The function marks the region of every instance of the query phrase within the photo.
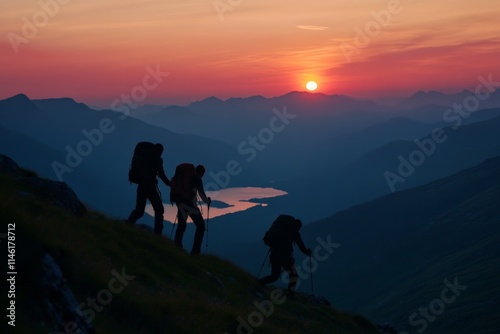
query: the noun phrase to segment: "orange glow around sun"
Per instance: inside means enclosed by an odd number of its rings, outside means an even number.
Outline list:
[[[316,82],[314,81],[308,81],[306,84],[306,86],[307,90],[312,91],[316,90],[318,86]]]

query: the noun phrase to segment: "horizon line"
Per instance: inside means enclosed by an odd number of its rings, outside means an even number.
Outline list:
[[[290,94],[298,93],[299,94],[306,94],[328,96],[326,97],[340,96],[362,101],[381,101],[391,99],[402,99],[400,100],[408,99],[419,93],[423,93],[428,94],[433,93],[437,93],[445,95],[451,95],[460,94],[466,92],[473,92],[470,90],[465,88],[461,90],[448,93],[436,90],[419,90],[409,95],[388,95],[377,97],[363,97],[338,93],[336,94],[330,94],[322,92],[299,91],[295,90],[280,95],[266,96],[259,94],[255,95],[221,98],[217,96],[213,95],[203,98],[194,100],[186,104],[172,103],[157,103],[149,102],[138,104],[139,107],[150,106],[163,106],[161,107],[176,106],[185,107],[195,103],[199,103],[214,98],[223,102],[235,99],[247,99],[256,98],[271,99],[280,98]],[[40,100],[63,99],[70,99],[78,103],[82,103],[90,107],[95,107],[104,110],[108,109],[111,110],[110,105],[104,106],[97,103],[87,102],[70,96],[31,98],[27,93],[20,92],[20,93],[0,99],[0,101],[10,99],[21,95],[25,96],[32,101]],[[495,91],[500,90],[498,87]]]

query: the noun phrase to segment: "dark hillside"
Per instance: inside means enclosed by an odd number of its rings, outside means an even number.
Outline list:
[[[338,311],[328,306],[315,304],[306,295],[298,295],[295,300],[289,300],[278,290],[264,290],[259,287],[254,277],[230,263],[214,256],[202,255],[194,258],[176,247],[167,239],[155,236],[148,230],[129,226],[119,221],[111,220],[96,212],[84,212],[76,195],[63,183],[39,179],[33,173],[21,170],[8,158],[0,156],[0,218],[5,232],[7,226],[14,227],[16,250],[15,258],[16,282],[16,332],[28,333],[247,333],[255,331],[261,333],[378,333],[374,326],[363,317]]]

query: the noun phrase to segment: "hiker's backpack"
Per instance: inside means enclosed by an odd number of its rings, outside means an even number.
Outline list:
[[[294,228],[295,217],[288,215],[282,214],[275,220],[269,229],[265,234],[263,238],[264,244],[272,248],[276,247],[282,244],[293,240],[292,235]]]
[[[176,166],[175,173],[171,180],[170,195],[170,199],[171,203],[186,202],[191,202],[195,194],[194,189],[193,178],[196,172],[196,169],[194,165],[190,163],[183,163]]]
[[[148,142],[139,142],[136,146],[134,150],[134,154],[130,165],[128,177],[130,182],[138,184],[142,182],[150,180],[153,181],[156,176],[156,172],[155,168],[159,158],[157,153],[155,149],[155,144]]]

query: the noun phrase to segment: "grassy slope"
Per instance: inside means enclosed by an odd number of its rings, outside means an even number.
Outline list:
[[[268,299],[270,290],[262,290],[251,275],[228,262],[213,256],[204,255],[193,257],[178,249],[167,239],[154,236],[150,232],[111,220],[98,213],[91,213],[82,218],[75,217],[63,210],[50,205],[37,190],[27,188],[11,178],[0,173],[0,220],[3,224],[16,223],[16,260],[18,272],[16,292],[17,318],[16,333],[47,333],[52,330],[57,330],[52,319],[44,319],[41,280],[41,258],[44,252],[50,253],[59,265],[78,303],[85,302],[88,297],[96,297],[99,291],[107,287],[114,269],[119,272],[124,268],[127,274],[136,276],[123,291],[114,295],[112,301],[95,317],[94,326],[98,333],[209,333],[236,333],[238,324],[236,319],[240,316],[246,319],[250,313],[256,310],[252,302]],[[299,296],[294,300],[275,307],[274,312],[255,333],[377,333],[372,324],[360,316],[350,315],[325,306],[315,306],[308,303],[305,296]],[[223,286],[207,273],[211,273],[223,282]]]

